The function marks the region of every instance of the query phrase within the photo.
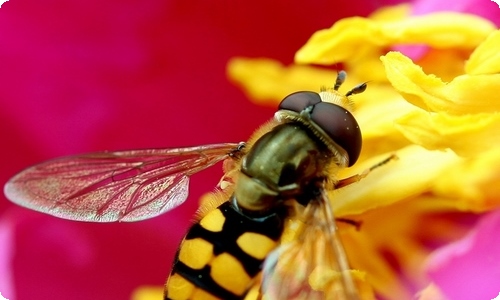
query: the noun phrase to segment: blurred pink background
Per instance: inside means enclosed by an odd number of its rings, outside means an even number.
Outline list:
[[[305,6],[303,2],[251,0],[240,4],[232,1],[124,1],[10,0],[0,8],[0,134],[2,138],[0,180],[2,184],[17,172],[28,166],[57,156],[104,150],[187,146],[223,142],[238,142],[246,139],[256,127],[271,117],[275,108],[252,105],[237,87],[232,86],[226,78],[225,69],[228,59],[235,56],[268,57],[291,63],[295,52],[315,30],[331,26],[339,18],[356,15],[366,15],[378,7],[396,1],[314,1]],[[134,289],[142,285],[162,285],[169,272],[175,251],[190,222],[201,195],[212,190],[222,175],[220,165],[194,176],[192,181],[190,198],[185,205],[158,218],[137,223],[90,224],[61,220],[14,206],[0,195],[0,226],[4,232],[0,255],[0,293],[11,299],[128,299]]]

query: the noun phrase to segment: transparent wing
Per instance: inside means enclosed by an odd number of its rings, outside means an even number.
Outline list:
[[[135,221],[154,217],[182,204],[187,199],[189,178],[193,174],[211,166],[240,150],[241,144],[227,143],[185,148],[138,150],[115,152],[103,152],[59,158],[30,167],[21,172],[8,181],[4,188],[5,195],[12,201],[22,206],[59,217],[73,220],[99,222],[124,221]]]
[[[299,231],[297,239],[279,247],[270,254],[266,259],[263,270],[262,291],[265,299],[305,299],[322,300],[327,299],[356,300],[360,299],[350,273],[347,258],[340,239],[337,234],[335,221],[327,195],[324,190],[319,201],[312,200],[306,208],[302,217],[304,228]]]

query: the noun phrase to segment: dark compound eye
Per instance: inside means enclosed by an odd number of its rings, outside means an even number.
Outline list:
[[[361,149],[362,141],[361,131],[355,118],[349,111],[338,105],[326,102],[322,102],[319,93],[302,91],[294,93],[283,99],[279,106],[279,109],[284,109],[293,111],[299,113],[310,105],[314,106],[311,115],[311,120],[323,130],[333,141],[347,152],[349,159],[349,166],[351,166],[358,160]]]
[[[347,152],[349,159],[349,166],[352,166],[357,160],[361,151],[362,139],[360,128],[354,116],[347,110],[340,106],[326,102],[322,102],[315,105],[310,118],[321,128],[327,133],[330,138]]]
[[[302,91],[300,92],[296,92],[289,95],[283,99],[278,108],[278,109],[282,109],[289,110],[300,113],[304,109],[309,106],[314,105],[322,101],[318,93],[306,91]]]

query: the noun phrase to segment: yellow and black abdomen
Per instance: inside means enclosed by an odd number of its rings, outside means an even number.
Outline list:
[[[250,218],[238,211],[229,200],[209,213],[204,217],[189,230],[178,251],[170,277],[166,285],[165,299],[243,299],[248,290],[254,282],[255,277],[259,274],[263,262],[267,255],[276,247],[283,230],[283,224],[282,217],[278,214],[272,214],[266,217]]]

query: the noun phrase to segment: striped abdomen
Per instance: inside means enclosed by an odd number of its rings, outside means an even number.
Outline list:
[[[252,219],[242,214],[229,202],[225,202],[216,209],[210,212],[191,228],[179,248],[170,277],[166,285],[165,299],[242,299],[254,282],[255,278],[261,270],[261,266],[268,253],[275,248],[283,230],[282,220],[279,215],[273,214],[264,218]]]

